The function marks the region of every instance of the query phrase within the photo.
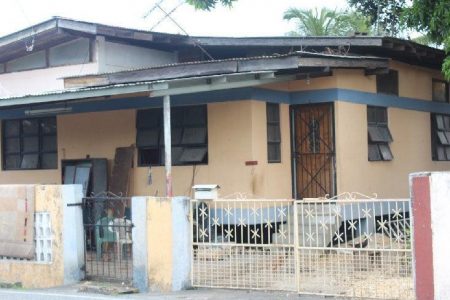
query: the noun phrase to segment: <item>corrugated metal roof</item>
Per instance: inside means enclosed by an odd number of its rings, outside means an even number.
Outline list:
[[[177,63],[166,64],[149,67],[135,68],[126,69],[126,70],[106,72],[86,74],[77,76],[71,76],[63,77],[63,79],[82,78],[93,76],[97,76],[113,74],[117,74],[138,71],[158,69],[187,65],[185,66],[193,65],[208,64],[224,62],[241,61],[246,61],[262,59],[270,59],[286,57],[294,56],[305,57],[313,57],[332,58],[355,59],[364,59],[373,60],[386,59],[382,57],[370,56],[352,55],[354,54],[343,55],[324,53],[313,52],[303,51],[296,51],[287,54],[267,55],[261,56],[243,57],[223,59],[211,60],[197,61]]]

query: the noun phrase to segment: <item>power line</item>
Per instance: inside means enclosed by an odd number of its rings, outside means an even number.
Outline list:
[[[32,52],[34,48],[35,40],[35,31],[34,27],[24,9],[20,1],[21,0],[16,0],[16,2],[19,8],[25,19],[28,23],[31,28],[32,31],[30,35],[31,41],[30,43],[27,43],[27,41],[24,41],[26,51],[28,52]]]
[[[161,19],[152,26],[150,30],[152,31],[165,20],[168,19],[172,22],[193,42],[194,46],[199,48],[210,60],[213,60],[213,58],[196,40],[191,37],[188,33],[172,16],[172,15],[178,8],[184,4],[184,1],[180,1],[179,4],[174,7],[174,8],[167,12],[161,5],[164,1],[165,0],[158,0],[154,5],[143,17],[144,19],[148,17],[151,13],[157,9],[159,9],[164,15]]]

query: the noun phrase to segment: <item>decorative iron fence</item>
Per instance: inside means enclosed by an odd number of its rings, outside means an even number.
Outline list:
[[[295,290],[294,253],[293,233],[294,227],[288,222],[288,217],[292,212],[294,202],[287,200],[217,200],[205,202],[192,200],[193,237],[192,260],[192,286],[239,288],[285,290]]]
[[[192,271],[192,285],[200,287],[219,287],[298,291],[299,293],[385,299],[414,299],[412,265],[410,199],[377,199],[354,193],[346,193],[331,199],[315,199],[310,201],[268,200],[252,200],[248,199],[203,201],[192,200],[193,240]]]
[[[122,197],[109,193],[104,193],[89,197],[83,198],[83,212],[85,239],[85,261],[86,277],[89,279],[131,281],[132,277],[132,238],[131,233],[132,227],[130,206],[132,198]]]

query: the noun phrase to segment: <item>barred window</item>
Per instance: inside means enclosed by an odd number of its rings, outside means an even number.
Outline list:
[[[281,144],[280,121],[280,117],[279,104],[275,103],[266,103],[267,132],[267,138],[268,160],[269,163],[277,163],[281,162]]]
[[[207,114],[206,105],[197,106],[175,107],[171,108],[172,157],[172,165],[206,164],[208,160],[207,150],[208,146],[207,137]],[[137,132],[136,143],[138,150],[138,166],[155,166],[164,165],[165,156],[164,149],[163,110],[160,108],[141,110],[137,112]]]
[[[393,156],[389,145],[393,140],[392,136],[388,127],[387,109],[383,107],[378,107],[368,106],[367,109],[368,131],[368,161],[389,161],[393,159]]]
[[[432,131],[431,135],[432,139],[432,156],[433,160],[442,161],[446,161],[450,160],[450,115],[435,114],[431,114],[431,127]]]
[[[57,169],[57,132],[56,117],[48,117],[46,118],[39,118],[15,120],[4,120],[2,124],[2,137],[3,169],[8,170],[33,169]]]

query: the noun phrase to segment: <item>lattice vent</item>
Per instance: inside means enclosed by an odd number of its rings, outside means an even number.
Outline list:
[[[36,261],[41,262],[46,262],[48,263],[52,261],[52,242],[51,223],[50,214],[47,212],[35,212],[35,239],[36,247],[35,249]]]

